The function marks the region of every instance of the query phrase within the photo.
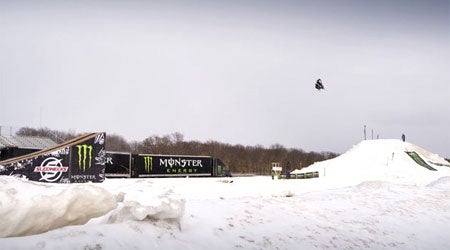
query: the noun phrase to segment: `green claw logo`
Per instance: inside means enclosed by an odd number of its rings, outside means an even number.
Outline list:
[[[151,172],[152,170],[152,157],[150,156],[144,156],[143,159],[144,157],[144,161],[145,171],[147,172]]]
[[[80,168],[83,172],[86,171],[86,162],[88,159],[88,168],[90,168],[91,167],[92,157],[93,146],[90,146],[85,144],[83,145],[76,145],[76,146],[78,149],[78,160],[79,170]]]

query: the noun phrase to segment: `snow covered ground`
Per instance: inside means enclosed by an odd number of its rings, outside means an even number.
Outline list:
[[[363,248],[382,249],[450,249],[450,168],[442,158],[412,144],[394,140],[363,141],[338,158],[314,164],[305,170],[320,171],[321,177],[311,179],[272,180],[270,176],[222,178],[108,179],[104,183],[92,184],[72,184],[68,185],[35,183],[10,177],[0,177],[0,235],[0,249],[247,249],[359,249]],[[404,151],[415,151],[438,171],[431,171],[415,163]]]

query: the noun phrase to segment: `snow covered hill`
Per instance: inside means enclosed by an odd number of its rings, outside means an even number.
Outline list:
[[[393,139],[386,139],[384,140],[366,140],[356,145],[345,153],[333,159],[316,163],[308,167],[301,170],[301,172],[311,172],[318,171],[320,178],[327,179],[329,185],[356,185],[364,181],[371,180],[375,180],[386,181],[401,184],[425,185],[440,177],[450,175],[450,163],[443,158],[411,143]],[[438,171],[432,171],[416,163],[406,152],[415,152],[429,165]]]

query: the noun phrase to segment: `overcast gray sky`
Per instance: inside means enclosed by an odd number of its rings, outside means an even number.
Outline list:
[[[363,139],[363,126],[367,125],[368,138],[374,132],[374,137],[399,139],[404,132],[407,140],[445,157],[450,157],[450,40],[449,1],[431,0],[407,0],[251,1],[0,1],[0,125],[42,127],[80,132],[104,131],[121,135],[130,140],[142,140],[151,135],[182,132],[187,140],[214,140],[234,144],[269,146],[278,143],[290,148],[301,148],[305,150],[344,152]],[[322,79],[326,90],[319,92],[313,87],[317,77]]]

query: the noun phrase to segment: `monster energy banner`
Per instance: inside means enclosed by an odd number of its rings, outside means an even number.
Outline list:
[[[99,137],[91,138],[79,144],[74,145],[70,147],[71,153],[71,166],[70,176],[71,182],[103,181],[104,179],[105,168],[106,152],[104,148],[104,135],[103,138]]]
[[[105,133],[94,133],[79,137],[62,144],[55,147],[0,162],[0,175],[10,175],[27,178],[34,181],[44,182],[63,183],[86,182],[90,181],[95,182],[101,182],[104,180],[105,164],[105,152],[104,148],[105,138]]]
[[[152,176],[211,176],[213,167],[213,157],[186,156],[164,155],[146,155],[140,154],[135,159],[136,168],[139,177]]]

